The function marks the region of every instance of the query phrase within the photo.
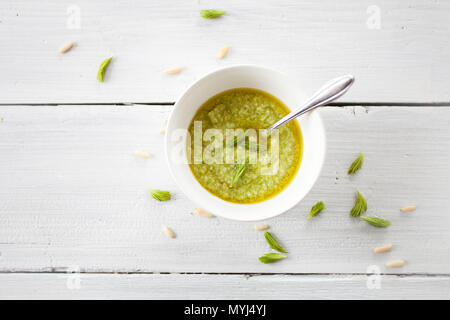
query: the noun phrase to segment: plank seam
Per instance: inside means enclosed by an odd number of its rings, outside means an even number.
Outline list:
[[[107,103],[84,103],[81,102],[77,103],[0,103],[0,107],[7,106],[75,106],[173,106],[176,102],[139,102],[119,103],[115,102]],[[404,102],[400,103],[390,102],[379,102],[375,103],[371,102],[338,102],[336,103],[331,103],[326,106],[330,106],[342,107],[353,106],[378,107],[424,107],[428,106],[435,107],[450,107],[450,102],[423,103],[411,102]]]
[[[111,272],[103,271],[81,271],[76,274],[108,275],[110,274],[127,275],[197,275],[240,276],[252,277],[263,276],[366,276],[371,274],[365,273],[231,273],[209,272],[142,272],[132,271],[128,272],[120,271],[116,272],[110,271]],[[416,273],[380,273],[380,276],[412,277],[450,277],[450,274]],[[74,273],[61,270],[49,271],[31,271],[21,270],[19,271],[0,271],[0,275],[9,274],[65,274]]]

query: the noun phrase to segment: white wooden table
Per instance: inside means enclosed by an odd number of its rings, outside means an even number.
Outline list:
[[[112,1],[108,0],[42,1],[4,0],[0,1],[0,175],[0,298],[225,298],[232,299],[375,298],[450,298],[450,23],[450,2],[426,0],[398,1],[386,0],[320,1],[310,0],[254,1],[158,0]],[[185,88],[203,74],[220,66],[248,63],[272,67],[299,79],[308,93],[335,75],[354,73],[358,82],[339,104],[320,110],[327,126],[328,152],[322,175],[306,199],[284,215],[265,222],[291,253],[286,260],[265,266],[256,259],[268,250],[262,233],[253,230],[253,224],[219,219],[206,219],[192,213],[194,206],[179,190],[168,173],[163,152],[163,137],[160,133],[175,101]],[[349,217],[356,187],[367,197],[369,213],[391,219],[392,227],[378,230]],[[159,204],[146,193],[147,186],[173,191],[174,199]],[[346,174],[347,167],[361,150],[365,153],[364,168],[353,178]],[[103,84],[94,79],[99,63],[108,56],[115,55]],[[206,8],[226,9],[228,14],[217,20],[200,19],[198,10]],[[313,220],[305,219],[310,208],[317,200],[323,200],[328,208]],[[57,54],[58,46],[71,39],[77,45],[65,55]],[[396,269],[385,268],[384,262],[394,259],[406,259],[406,266]],[[391,252],[375,255],[372,248],[389,242],[395,246]],[[162,75],[161,70],[177,65],[186,67],[176,76]],[[223,45],[231,46],[229,55],[221,61],[214,57]],[[177,233],[177,239],[166,238],[160,227],[167,224]],[[151,153],[150,160],[134,157],[136,148]],[[398,209],[406,205],[417,205],[417,211],[401,214]]]

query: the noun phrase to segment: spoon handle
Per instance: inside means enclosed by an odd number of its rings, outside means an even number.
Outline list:
[[[323,106],[337,99],[347,92],[347,91],[354,82],[354,77],[351,75],[346,75],[334,79],[330,81],[313,94],[300,108],[290,113],[268,128],[267,127],[267,131],[273,130],[305,113],[310,111],[318,107]]]

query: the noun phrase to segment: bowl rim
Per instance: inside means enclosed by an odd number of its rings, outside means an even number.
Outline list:
[[[234,216],[224,215],[220,213],[215,213],[213,214],[228,219],[236,221],[260,221],[276,217],[288,211],[300,203],[311,190],[322,172],[326,157],[327,143],[326,129],[322,118],[320,114],[317,110],[314,110],[308,113],[310,115],[314,114],[315,120],[317,123],[315,125],[319,131],[323,133],[322,139],[322,149],[320,150],[323,155],[320,159],[320,163],[317,164],[318,168],[317,172],[311,181],[312,181],[311,185],[303,197],[298,199],[282,210],[273,210],[271,214],[256,218],[247,216]],[[220,67],[204,74],[193,82],[179,95],[169,116],[168,120],[168,124],[170,124],[173,117],[179,107],[179,103],[186,94],[198,83],[208,77],[225,70],[245,68],[256,69],[280,74],[288,79],[292,78],[283,72],[266,67],[253,64],[238,64],[235,65]],[[192,201],[197,204],[199,204],[197,200],[192,199],[180,185],[176,176],[173,171],[169,155],[169,142],[168,134],[166,134],[164,140],[166,162],[168,163],[169,172],[175,183],[179,186],[181,191]],[[236,205],[253,205],[251,204],[242,204],[232,203]],[[227,203],[229,202],[216,196],[219,199]],[[268,199],[257,203],[263,203],[272,198]],[[300,169],[299,168],[295,175],[297,175]],[[282,190],[279,194],[283,192]]]

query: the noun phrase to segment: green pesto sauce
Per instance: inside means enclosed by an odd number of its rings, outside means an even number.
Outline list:
[[[261,174],[261,169],[268,165],[258,158],[257,163],[251,164],[243,175],[235,185],[231,186],[231,180],[234,169],[234,164],[214,163],[210,164],[204,163],[194,164],[194,151],[192,151],[189,161],[191,171],[200,184],[212,194],[224,200],[236,203],[254,203],[266,200],[281,192],[292,180],[299,168],[302,155],[302,138],[300,129],[296,121],[292,121],[279,128],[279,164],[277,173],[272,175]],[[238,88],[225,91],[211,98],[202,105],[194,116],[189,127],[191,151],[194,147],[194,121],[202,121],[202,135],[208,128],[225,129],[266,129],[291,111],[279,100],[273,96],[260,90],[245,88]],[[211,142],[203,139],[202,146],[204,151]],[[270,140],[268,147],[270,151]]]

